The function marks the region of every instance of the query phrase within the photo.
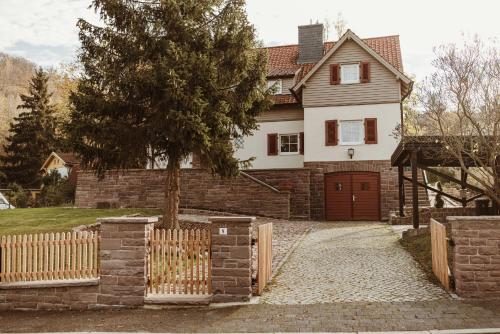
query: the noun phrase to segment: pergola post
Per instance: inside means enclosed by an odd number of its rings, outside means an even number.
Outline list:
[[[411,162],[412,178],[412,193],[413,215],[413,227],[416,229],[420,228],[419,227],[419,210],[418,187],[418,182],[417,159],[417,151],[415,150],[411,152],[411,156],[410,158]]]
[[[465,208],[467,205],[467,200],[465,195],[464,197],[464,191],[466,190],[467,184],[467,178],[468,174],[462,169],[461,170],[461,191],[460,195],[462,206],[463,207]]]
[[[404,169],[403,165],[398,165],[398,180],[399,200],[399,216],[402,217],[404,216],[404,204],[405,200],[404,187],[404,177],[403,179],[404,173]]]

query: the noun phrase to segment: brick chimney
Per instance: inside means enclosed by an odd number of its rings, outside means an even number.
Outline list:
[[[300,26],[298,28],[299,55],[298,62],[299,64],[308,63],[314,63],[318,61],[322,58],[323,54],[324,46],[323,42],[324,34],[324,28],[323,24],[313,24]]]

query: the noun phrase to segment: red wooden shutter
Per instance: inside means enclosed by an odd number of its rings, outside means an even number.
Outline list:
[[[365,121],[365,144],[377,144],[377,119],[375,118],[366,118]]]
[[[267,141],[268,155],[272,156],[273,155],[277,155],[278,153],[278,134],[268,134]]]
[[[304,155],[304,132],[300,132],[299,146],[300,144],[299,153],[302,155]]]
[[[332,85],[336,85],[340,84],[340,68],[339,64],[331,64],[330,67],[330,84]]]
[[[371,78],[370,69],[370,63],[368,62],[361,62],[360,65],[360,79],[361,83],[369,83]]]
[[[333,146],[338,144],[338,133],[337,120],[327,120],[329,121],[325,121],[325,145],[328,146]]]

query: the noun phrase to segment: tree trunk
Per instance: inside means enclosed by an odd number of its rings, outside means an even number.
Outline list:
[[[167,172],[165,192],[165,202],[163,220],[162,227],[169,229],[176,229],[180,228],[178,218],[179,201],[180,193],[180,162],[169,159],[167,166]]]

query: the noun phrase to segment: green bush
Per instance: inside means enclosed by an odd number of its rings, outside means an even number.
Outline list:
[[[435,197],[435,208],[443,208],[444,206],[444,201],[441,194],[437,193]],[[441,191],[442,191],[442,187],[440,182],[438,181],[436,184],[437,189]]]
[[[28,191],[27,191],[20,185],[16,183],[12,183],[7,187],[11,190],[7,192],[6,196],[9,200],[10,204],[18,208],[26,208],[33,205],[31,198]]]
[[[43,177],[42,182],[42,188],[37,200],[37,206],[47,207],[56,206],[67,204],[72,204],[74,201],[75,187],[69,182],[67,177],[63,177],[55,170]]]

